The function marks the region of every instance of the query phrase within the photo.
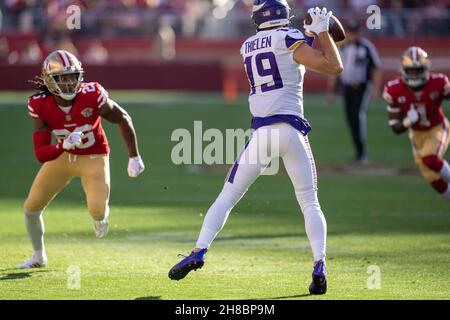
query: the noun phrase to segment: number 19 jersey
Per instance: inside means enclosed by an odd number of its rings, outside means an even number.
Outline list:
[[[293,57],[294,50],[302,43],[312,44],[314,38],[306,36],[299,30],[291,28],[277,28],[279,29],[264,30],[249,38],[244,42],[241,48],[241,54],[243,57],[245,69],[250,85],[249,103],[251,112],[254,117],[265,117],[283,114],[299,116],[303,118],[303,82],[305,71],[305,67],[294,60]]]
[[[84,133],[82,144],[75,149],[66,152],[80,155],[109,154],[110,150],[106,136],[101,124],[100,107],[105,104],[108,98],[108,92],[98,83],[92,82],[90,83],[82,83],[80,89],[75,98],[69,112],[65,113],[57,104],[52,95],[42,94],[32,96],[28,101],[28,113],[33,118],[42,120],[57,139],[59,141],[63,140],[74,131],[80,131]]]

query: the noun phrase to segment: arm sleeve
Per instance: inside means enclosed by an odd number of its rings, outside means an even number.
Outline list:
[[[47,131],[35,131],[33,134],[33,139],[35,155],[38,161],[42,163],[50,161],[55,159],[59,157],[64,151],[62,147],[62,142],[57,144],[51,145],[51,133]]]

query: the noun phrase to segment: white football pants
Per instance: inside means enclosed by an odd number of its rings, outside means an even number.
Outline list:
[[[317,178],[315,165],[308,138],[287,123],[277,123],[272,125],[259,128],[254,132],[245,148],[232,168],[223,189],[216,200],[209,209],[205,217],[196,246],[198,248],[209,248],[212,242],[223,227],[231,210],[243,196],[249,187],[266,168],[274,157],[281,157],[288,174],[293,184],[297,200],[304,215],[306,232],[313,252],[314,261],[325,259],[326,245],[326,222],[319,203],[317,193]]]

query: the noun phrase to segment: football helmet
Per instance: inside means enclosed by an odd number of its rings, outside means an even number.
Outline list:
[[[80,88],[84,72],[81,63],[74,55],[67,51],[63,50],[58,50],[49,54],[47,58],[44,61],[42,69],[42,80],[52,94],[56,95],[65,100],[70,100],[74,99]]]
[[[286,0],[255,0],[253,5],[252,14],[252,18],[258,30],[287,25],[290,23],[290,16],[289,18],[290,9],[289,5]]]
[[[418,90],[422,89],[425,85],[429,78],[430,61],[426,52],[419,47],[413,46],[407,49],[403,54],[401,58],[401,65],[400,69],[403,81],[407,86],[414,90]]]

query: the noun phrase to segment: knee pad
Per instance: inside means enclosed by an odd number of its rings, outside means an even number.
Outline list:
[[[442,169],[443,165],[443,161],[437,156],[433,155],[429,155],[422,158],[422,161],[425,166],[432,170],[436,172],[438,172]]]
[[[437,192],[442,193],[444,193],[447,189],[448,188],[448,184],[445,180],[441,179],[439,179],[432,182],[431,181],[431,185]]]

